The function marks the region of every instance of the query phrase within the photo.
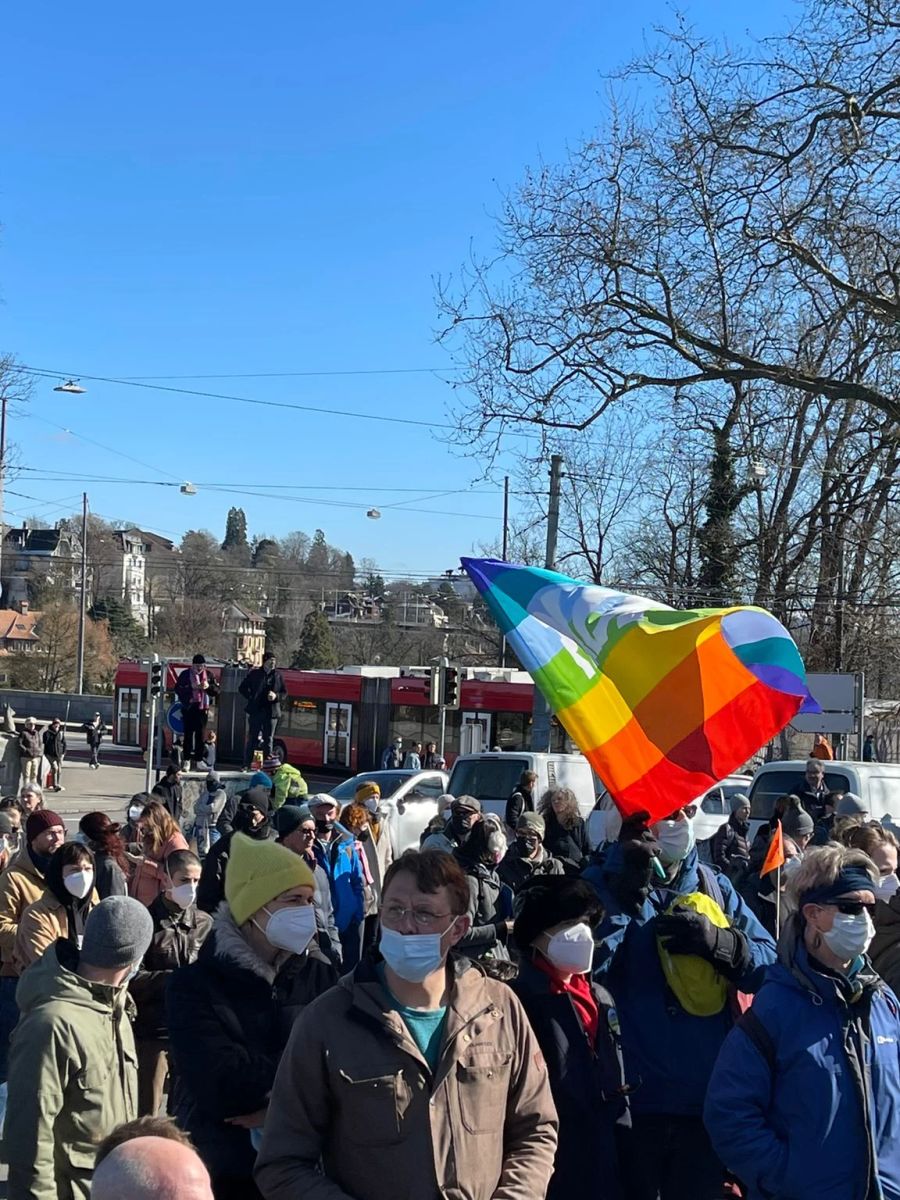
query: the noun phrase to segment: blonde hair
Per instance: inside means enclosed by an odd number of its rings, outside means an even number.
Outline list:
[[[140,818],[143,828],[143,838],[145,849],[149,857],[160,860],[160,852],[167,841],[181,831],[178,824],[161,802],[154,800],[147,804],[143,810]]]
[[[847,830],[843,837],[845,844],[851,848],[859,850],[868,855],[878,846],[887,845],[900,850],[900,844],[894,834],[877,823],[869,823],[861,825],[857,825]]]
[[[866,872],[874,884],[879,878],[879,872],[870,858],[861,850],[833,843],[806,851],[799,866],[790,878],[787,889],[788,895],[796,907],[800,908],[802,896],[816,888],[832,886],[845,867],[857,867]]]

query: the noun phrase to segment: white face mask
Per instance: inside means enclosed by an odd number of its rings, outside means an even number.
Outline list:
[[[900,887],[900,880],[895,872],[881,877],[878,883],[873,888],[876,897],[884,902],[888,902],[895,893]]]
[[[660,859],[664,865],[669,866],[684,861],[695,845],[695,833],[692,820],[688,819],[679,820],[663,820],[656,823],[652,831],[660,847]]]
[[[822,937],[829,950],[842,962],[852,961],[866,952],[874,936],[875,930],[869,913],[865,910],[858,914],[845,914],[838,912],[835,916],[832,928],[828,931],[822,933]]]
[[[189,881],[185,883],[171,887],[167,893],[173,903],[182,909],[185,909],[196,902],[198,883]]]
[[[85,899],[90,893],[93,887],[94,873],[91,869],[71,873],[63,879],[63,886],[72,896],[78,899]]]
[[[594,940],[590,927],[582,922],[559,932],[550,937],[545,954],[550,963],[561,971],[577,974],[584,974],[591,969],[594,951]]]
[[[271,914],[267,908],[262,909],[269,914],[269,920],[263,932],[265,936],[272,946],[298,955],[305,952],[316,932],[315,907],[311,904],[281,909]]]
[[[379,802],[377,798],[373,797],[370,797],[364,802],[364,806],[370,814],[376,814],[379,809]]]
[[[394,973],[408,982],[421,982],[443,966],[446,956],[442,948],[442,939],[459,918],[455,918],[442,933],[416,934],[403,934],[382,925],[379,946],[384,960]]]
[[[135,806],[128,809],[128,818],[130,822],[135,823],[139,820],[143,811],[144,810],[140,807]]]

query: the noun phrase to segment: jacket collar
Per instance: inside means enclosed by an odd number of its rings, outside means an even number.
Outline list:
[[[8,868],[11,873],[15,871],[28,876],[38,882],[43,886],[44,882],[44,877],[35,864],[30,852],[27,842],[18,852]]]
[[[218,967],[227,971],[236,969],[250,973],[270,985],[274,983],[278,970],[278,966],[264,962],[251,948],[240,932],[227,903],[223,901],[216,910],[210,937],[204,944],[204,951],[212,957]]]

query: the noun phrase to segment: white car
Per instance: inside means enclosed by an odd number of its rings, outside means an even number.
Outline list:
[[[362,772],[331,789],[330,794],[342,807],[352,801],[359,786],[366,782],[377,782],[381,791],[381,802],[390,836],[394,855],[398,856],[411,847],[418,850],[422,831],[438,811],[437,798],[448,792],[448,776],[446,772],[434,770],[412,770],[396,769]]]
[[[698,844],[713,837],[720,826],[726,822],[730,814],[730,802],[734,795],[742,792],[749,796],[752,777],[748,775],[733,774],[720,781],[709,791],[695,801],[696,811],[694,819],[695,837]],[[592,845],[597,846],[606,839],[606,823],[608,814],[615,809],[609,793],[604,791],[598,798],[595,808],[588,820],[588,832]]]

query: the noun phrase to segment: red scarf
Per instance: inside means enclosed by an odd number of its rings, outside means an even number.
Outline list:
[[[569,995],[592,1048],[595,1044],[599,1023],[599,1005],[594,995],[588,974],[574,975],[567,981],[560,979],[553,967],[542,955],[536,954],[533,960],[535,966],[549,977],[551,995]]]

